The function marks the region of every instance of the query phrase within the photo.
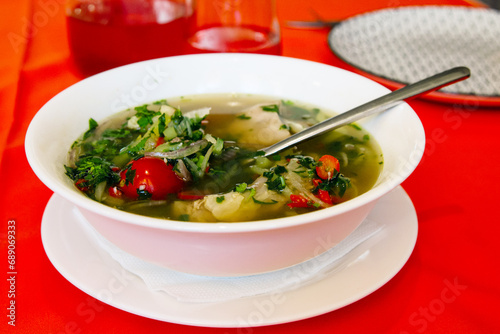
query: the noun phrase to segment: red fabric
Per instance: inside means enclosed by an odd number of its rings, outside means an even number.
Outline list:
[[[160,322],[130,314],[96,301],[65,280],[53,267],[44,253],[40,236],[40,222],[46,204],[52,193],[36,178],[26,161],[23,144],[25,133],[30,121],[40,107],[61,90],[82,79],[73,67],[67,41],[62,0],[21,0],[0,2],[0,164],[2,187],[0,194],[1,255],[5,275],[0,288],[3,314],[0,323],[0,332],[15,331],[22,333],[153,333],[158,332],[195,333],[387,333],[500,333],[499,308],[500,296],[498,262],[499,214],[496,206],[499,196],[496,188],[500,183],[497,152],[500,108],[480,108],[473,105],[464,106],[417,100],[410,103],[420,117],[426,130],[428,142],[423,162],[403,185],[413,201],[419,217],[419,236],[414,252],[406,265],[392,280],[371,295],[342,309],[310,319],[282,325],[241,330],[200,328]],[[280,21],[315,19],[308,8],[313,8],[327,19],[338,19],[385,7],[424,4],[474,5],[473,1],[449,0],[373,0],[361,2],[317,0],[277,0]],[[283,27],[283,55],[312,60],[352,70],[330,52],[326,42],[328,30],[296,30]],[[7,232],[9,221],[16,221],[16,328],[7,324],[8,291]],[[95,313],[83,316],[77,310],[84,305],[93,305]],[[454,295],[445,294],[452,290],[449,286],[455,286]],[[435,308],[440,301],[443,308]]]

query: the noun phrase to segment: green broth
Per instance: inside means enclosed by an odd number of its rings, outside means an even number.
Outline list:
[[[167,105],[182,111],[185,116],[193,110],[210,107],[210,113],[203,118],[200,130],[192,129],[194,146],[199,142],[195,136],[197,130],[209,135],[212,142],[195,154],[175,159],[165,159],[179,175],[179,169],[189,176],[181,191],[164,196],[159,200],[145,199],[133,200],[124,196],[111,196],[110,186],[120,190],[120,172],[127,168],[129,161],[158,149],[152,143],[159,136],[165,143],[158,147],[170,150],[181,142],[173,129],[148,130],[148,125],[140,129],[130,129],[123,124],[129,124],[137,110],[126,110],[104,121],[94,129],[90,128],[72,147],[68,164],[68,175],[74,176],[72,169],[80,158],[102,152],[114,172],[92,190],[76,185],[91,197],[107,205],[138,214],[169,219],[206,222],[259,220],[297,215],[330,206],[329,199],[333,201],[333,205],[349,200],[371,189],[377,180],[383,165],[382,152],[373,137],[368,132],[356,125],[348,126],[322,135],[268,158],[259,157],[256,152],[290,134],[327,118],[327,114],[320,111],[317,107],[278,99],[274,97],[234,94],[216,94],[182,97],[159,102],[146,107],[155,110],[161,105]],[[315,172],[318,159],[325,155],[331,155],[338,159],[340,167],[337,183],[329,189],[325,186],[329,180],[321,180]],[[124,153],[125,149],[141,141],[152,147],[134,152]],[[273,108],[281,103],[282,114],[288,117],[284,125]],[[111,129],[121,129],[120,138],[108,138]],[[320,196],[321,186],[329,191],[329,197]],[[193,172],[196,164],[204,166],[204,171]],[[307,205],[298,203],[297,196],[307,199]],[[206,166],[200,160],[208,156]],[[314,165],[306,165],[305,161],[314,161]],[[223,149],[219,144],[224,141]]]

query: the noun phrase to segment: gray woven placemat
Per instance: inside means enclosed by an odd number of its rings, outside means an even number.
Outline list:
[[[469,79],[441,89],[442,92],[466,95],[472,95],[488,97],[500,97],[500,12],[492,9],[454,6],[410,6],[381,10],[356,16],[349,19],[336,26],[330,33],[328,38],[331,49],[335,54],[348,63],[364,71],[385,79],[405,84],[411,83],[455,66],[468,66],[472,74]]]

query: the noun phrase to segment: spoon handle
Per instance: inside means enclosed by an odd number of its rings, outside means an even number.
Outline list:
[[[455,67],[399,89],[375,99],[362,105],[318,123],[275,144],[263,149],[264,156],[268,156],[294,145],[305,140],[316,136],[328,131],[354,122],[360,119],[393,107],[399,104],[404,100],[420,96],[469,77],[471,71],[466,67]]]

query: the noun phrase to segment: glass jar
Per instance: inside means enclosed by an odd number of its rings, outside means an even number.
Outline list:
[[[68,38],[74,61],[83,74],[90,75],[104,70],[134,62],[161,57],[183,54],[186,48],[188,22],[193,13],[191,0],[67,0],[66,7]]]

